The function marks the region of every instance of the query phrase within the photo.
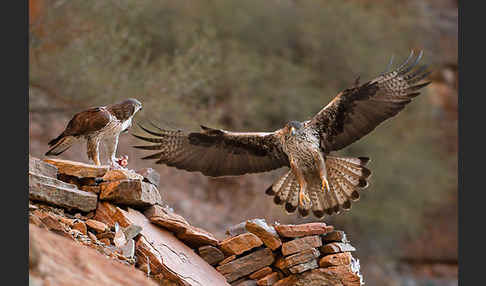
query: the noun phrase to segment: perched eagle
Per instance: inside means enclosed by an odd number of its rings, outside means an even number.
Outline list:
[[[426,66],[416,66],[423,54],[421,51],[415,59],[413,51],[403,64],[391,72],[392,58],[386,71],[376,78],[361,85],[357,81],[355,86],[344,90],[311,119],[303,122],[291,121],[282,128],[273,132],[234,132],[201,126],[202,132],[191,132],[164,130],[154,125],[156,132],[140,125],[142,129],[153,136],[132,135],[140,139],[157,144],[146,146],[133,146],[140,149],[155,150],[159,152],[141,159],[157,159],[156,164],[163,164],[190,171],[199,171],[205,175],[217,177],[269,171],[285,166],[291,168],[266,190],[267,195],[274,196],[274,203],[284,205],[287,212],[292,213],[297,209],[302,216],[306,216],[312,211],[315,216],[320,218],[325,214],[332,215],[351,208],[351,201],[357,201],[360,195],[358,191],[368,186],[367,180],[371,173],[365,166],[370,159],[365,157],[346,157],[330,156],[330,152],[344,148],[369,133],[382,122],[398,113],[419,94],[418,90],[431,82],[419,83],[431,73],[426,71]]]
[[[96,165],[101,165],[99,155],[99,146],[101,140],[105,140],[105,145],[107,148],[109,162],[110,166],[120,168],[115,157],[119,135],[123,132],[127,131],[131,125],[133,115],[142,108],[142,104],[138,100],[130,98],[118,103],[106,106],[92,108],[78,113],[74,115],[63,132],[59,136],[48,143],[51,148],[45,155],[58,155],[69,149],[77,139],[83,138],[87,140],[87,154],[89,159]]]

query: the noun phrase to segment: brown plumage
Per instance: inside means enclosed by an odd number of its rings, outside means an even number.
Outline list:
[[[49,142],[50,150],[46,152],[45,156],[56,156],[61,154],[72,146],[73,143],[82,138],[87,139],[87,153],[88,157],[94,164],[99,165],[101,164],[99,157],[99,144],[102,139],[106,139],[106,144],[108,151],[109,163],[113,165],[118,166],[115,159],[115,155],[118,142],[118,137],[121,132],[125,131],[130,127],[132,117],[142,106],[138,100],[134,99],[128,99],[118,103],[106,106],[91,108],[74,115],[63,132],[57,137]]]
[[[351,202],[358,200],[360,196],[359,191],[368,187],[368,179],[371,173],[365,166],[370,160],[365,157],[336,157],[328,154],[351,144],[366,135],[382,122],[398,113],[418,94],[418,90],[426,86],[430,82],[418,83],[429,75],[425,66],[416,67],[422,56],[422,52],[412,61],[413,51],[404,63],[392,71],[387,71],[372,80],[360,85],[358,79],[353,87],[344,90],[311,119],[303,122],[291,121],[284,127],[273,132],[250,133],[246,132],[235,132],[205,127],[199,132],[193,132],[166,130],[153,125],[155,131],[139,125],[149,136],[133,135],[140,139],[157,144],[146,146],[133,146],[140,149],[158,151],[141,159],[157,159],[156,164],[163,164],[190,171],[198,171],[209,176],[227,176],[268,171],[285,166],[291,168],[265,191],[269,195],[274,196],[274,203],[283,205],[286,211],[290,213],[297,211],[304,217],[311,212],[317,217],[336,214],[351,208]]]

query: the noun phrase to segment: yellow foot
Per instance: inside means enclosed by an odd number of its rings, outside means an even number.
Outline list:
[[[329,183],[328,182],[326,178],[325,177],[322,181],[322,192],[326,193],[330,191]]]
[[[300,190],[299,197],[299,204],[302,205],[306,205],[310,203],[310,199],[307,195],[303,190]]]

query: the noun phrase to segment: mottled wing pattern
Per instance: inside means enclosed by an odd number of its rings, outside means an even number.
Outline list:
[[[431,73],[426,71],[426,65],[416,67],[422,56],[422,52],[410,63],[413,56],[413,50],[407,60],[395,70],[387,72],[368,82],[345,90],[340,93],[325,107],[308,122],[321,134],[321,147],[327,152],[340,149],[356,141],[373,130],[383,121],[394,116],[404,108],[413,98],[419,94],[418,90],[429,84],[431,82],[418,83]]]
[[[201,126],[202,132],[191,132],[167,130],[156,127],[157,131],[151,130],[139,124],[143,130],[153,136],[149,137],[132,134],[139,139],[157,144],[146,146],[133,146],[137,149],[154,150],[158,152],[141,159],[157,159],[156,164],[164,164],[189,171],[199,171],[205,175],[214,177],[221,176],[227,176],[268,171],[289,165],[287,154],[283,152],[279,138],[281,130],[265,133],[255,133],[233,132]]]
[[[97,107],[86,110],[75,115],[69,122],[63,134],[65,136],[75,136],[86,135],[100,130],[106,126],[110,120],[110,116],[107,110],[102,108]]]

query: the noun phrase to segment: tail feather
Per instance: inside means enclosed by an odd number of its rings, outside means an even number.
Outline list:
[[[68,136],[62,137],[60,136],[50,141],[49,144],[52,148],[44,154],[47,156],[53,155],[56,156],[62,153],[71,147],[73,143],[74,143],[76,138],[73,136]]]
[[[271,186],[267,189],[266,194],[274,196],[274,202],[279,205],[284,204],[285,210],[289,213],[294,213],[297,209],[302,216],[307,216],[311,211],[316,217],[321,218],[326,214],[330,216],[341,212],[350,210],[352,202],[359,200],[360,196],[359,191],[368,187],[368,179],[372,172],[364,166],[370,161],[368,157],[359,157],[355,158],[347,157],[339,157],[327,156],[325,160],[329,190],[323,190],[321,180],[317,179],[307,183],[307,189],[303,191],[309,196],[310,202],[299,200],[300,187],[296,177],[291,170],[283,175]]]
[[[291,171],[290,170],[288,175],[287,175],[285,180],[278,191],[276,193],[274,198],[274,202],[279,205],[284,203],[286,201],[289,194],[292,183],[295,179],[295,177]]]

